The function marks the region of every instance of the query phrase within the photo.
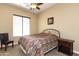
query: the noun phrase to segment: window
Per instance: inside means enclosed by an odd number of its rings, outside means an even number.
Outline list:
[[[17,16],[13,15],[13,36],[20,36],[29,35],[30,33],[30,19],[22,16],[21,18],[21,16]]]

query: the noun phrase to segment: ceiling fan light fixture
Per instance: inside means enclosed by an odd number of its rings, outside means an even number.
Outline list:
[[[33,9],[37,7],[37,4],[33,3],[31,4],[31,8],[33,8]]]

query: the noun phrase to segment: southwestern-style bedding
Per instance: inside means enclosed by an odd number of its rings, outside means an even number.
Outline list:
[[[26,56],[39,56],[43,55],[52,49],[56,47],[57,47],[57,39],[61,38],[60,37],[60,32],[58,30],[54,29],[47,29],[45,30],[41,33],[32,35],[28,35],[21,37],[18,43],[20,44],[20,46],[24,52],[25,52]],[[58,35],[57,35],[51,32],[53,32],[53,31],[57,32]]]

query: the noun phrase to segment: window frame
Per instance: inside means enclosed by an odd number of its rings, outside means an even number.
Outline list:
[[[22,17],[22,37],[23,35],[23,18],[28,18],[29,19],[29,23],[30,23],[30,19],[32,18],[20,15],[14,14],[13,14],[13,16],[17,16]],[[15,37],[17,36],[14,36],[14,33],[13,36]],[[30,24],[29,27],[30,29]]]

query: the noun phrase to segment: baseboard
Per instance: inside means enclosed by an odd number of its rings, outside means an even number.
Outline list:
[[[79,54],[79,52],[74,50],[73,52],[77,54]]]

